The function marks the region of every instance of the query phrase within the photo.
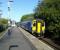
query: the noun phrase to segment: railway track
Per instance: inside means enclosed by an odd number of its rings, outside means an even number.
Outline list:
[[[56,50],[60,50],[60,46],[56,44],[51,40],[46,38],[41,37],[37,37],[38,39],[43,41],[43,42],[47,44]]]

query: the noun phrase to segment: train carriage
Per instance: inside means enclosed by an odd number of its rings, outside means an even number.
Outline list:
[[[32,22],[32,34],[36,33],[37,34],[40,36],[43,36],[45,31],[45,22],[43,20],[39,19],[34,19]]]
[[[22,28],[23,28],[28,31],[32,33],[33,34],[35,34],[39,36],[43,36],[45,31],[45,22],[43,20],[39,19],[35,19],[31,21],[25,21],[21,23]]]

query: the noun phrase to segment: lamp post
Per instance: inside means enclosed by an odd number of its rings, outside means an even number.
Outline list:
[[[8,0],[8,9],[9,17],[11,17],[11,13],[10,15],[11,11],[11,3],[13,3],[13,0]]]
[[[11,23],[11,17],[10,19],[11,15],[11,3],[13,3],[13,0],[8,0],[8,17],[10,25]]]
[[[2,5],[2,2],[0,2],[0,19],[2,16],[2,7],[1,9]]]

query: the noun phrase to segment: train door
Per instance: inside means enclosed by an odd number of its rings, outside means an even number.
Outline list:
[[[44,35],[45,31],[45,22],[43,22],[42,25],[42,32]]]
[[[37,20],[37,22],[36,29],[38,34],[40,35],[40,34],[42,30],[41,26],[42,28],[41,23],[41,21]]]
[[[36,20],[33,20],[32,23],[32,33],[35,33],[36,31]]]

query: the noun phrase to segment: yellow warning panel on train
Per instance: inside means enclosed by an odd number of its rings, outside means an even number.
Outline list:
[[[37,33],[40,33],[41,31],[41,23],[39,21],[37,24]]]

